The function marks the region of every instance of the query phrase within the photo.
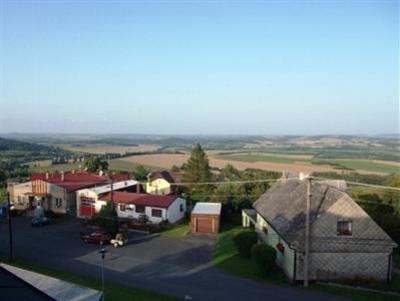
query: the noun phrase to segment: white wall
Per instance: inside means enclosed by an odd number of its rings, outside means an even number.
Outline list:
[[[144,214],[148,216],[149,220],[149,222],[154,223],[159,223],[162,221],[167,219],[167,210],[164,208],[152,207],[146,206],[145,208],[145,212],[143,213],[137,213],[136,210],[136,206],[132,204],[131,205],[127,204],[125,206],[125,211],[121,211],[120,208],[120,204],[117,204],[117,213],[120,218],[133,218],[138,219],[140,215]],[[160,217],[153,217],[152,214],[152,209],[158,209],[162,211],[162,216]],[[129,210],[129,208],[131,208],[134,210]]]
[[[149,221],[153,223],[159,223],[164,220],[168,220],[171,223],[175,223],[181,219],[185,216],[186,208],[186,200],[181,198],[177,198],[170,206],[168,209],[164,208],[145,206],[145,213],[136,213],[136,205],[130,205],[126,204],[125,207],[126,207],[125,211],[121,211],[118,203],[117,208],[117,213],[119,217],[124,218],[139,218],[140,215],[145,214],[149,217]],[[162,211],[162,217],[152,217],[152,209],[158,209]],[[183,211],[180,211],[180,205],[184,206],[183,207]],[[129,210],[128,208],[132,208],[134,210]]]
[[[186,211],[186,200],[182,198],[177,198],[170,206],[168,209],[167,214],[167,218],[170,223],[174,223],[184,218]],[[183,208],[183,211],[180,210],[181,204]]]

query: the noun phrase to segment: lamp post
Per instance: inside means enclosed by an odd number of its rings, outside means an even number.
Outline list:
[[[107,252],[108,251],[104,248],[103,248],[98,252],[101,254],[102,262],[101,275],[102,273],[102,301],[105,301],[105,297],[104,282],[104,264],[105,256]]]

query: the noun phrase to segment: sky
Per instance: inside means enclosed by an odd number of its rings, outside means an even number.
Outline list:
[[[256,135],[378,134],[399,132],[399,1],[171,1],[89,1],[17,1],[2,0],[1,4],[0,59],[0,132],[105,133]]]

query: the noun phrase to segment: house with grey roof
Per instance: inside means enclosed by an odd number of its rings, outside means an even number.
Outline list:
[[[312,180],[310,187],[310,224],[309,263],[308,270],[309,280],[328,281],[357,278],[374,279],[381,281],[390,281],[392,270],[392,254],[397,245],[345,191],[346,185],[341,182],[323,182]],[[303,179],[282,179],[276,183],[253,204],[253,209],[242,210],[243,226],[254,225],[260,239],[277,250],[277,263],[292,282],[304,280],[303,274],[305,247],[305,228],[306,214],[307,180]]]

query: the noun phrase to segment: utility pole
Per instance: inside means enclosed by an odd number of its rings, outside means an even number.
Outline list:
[[[7,191],[8,209],[7,211],[9,231],[9,256],[12,261],[13,259],[13,245],[12,228],[11,210],[11,206],[10,195],[8,191]]]
[[[309,255],[310,233],[310,214],[311,192],[311,176],[308,176],[306,180],[307,180],[307,187],[306,204],[306,208],[305,229],[305,236],[304,257],[304,267],[303,271],[304,283],[304,287],[308,287],[309,261]]]
[[[102,275],[102,301],[105,301],[105,287],[104,283],[105,285],[104,276],[104,264],[105,256],[107,252],[108,251],[104,248],[103,248],[98,252],[101,254],[102,260],[102,269],[101,267]]]
[[[115,210],[114,195],[114,186],[113,188],[114,181],[115,180],[111,179],[111,189],[110,194],[111,192],[111,196],[112,208],[114,212]]]

